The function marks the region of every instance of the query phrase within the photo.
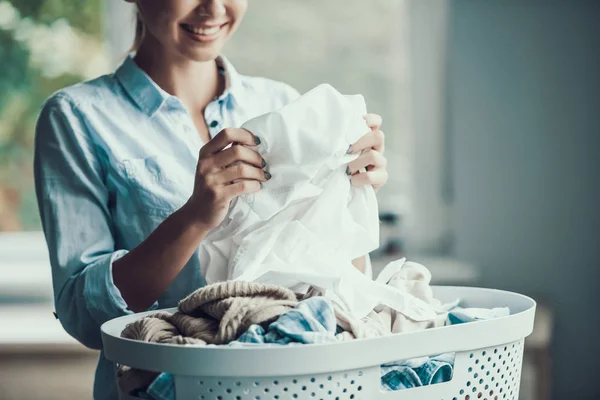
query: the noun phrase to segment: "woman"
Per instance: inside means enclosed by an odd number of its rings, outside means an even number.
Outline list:
[[[239,75],[227,60],[220,55],[223,46],[238,28],[247,7],[247,0],[138,0],[138,25],[136,31],[135,58],[128,57],[115,73],[62,90],[48,99],[41,112],[36,130],[35,163],[36,191],[51,260],[57,315],[67,332],[89,348],[101,349],[100,325],[107,320],[132,312],[175,306],[179,300],[205,283],[194,254],[203,238],[223,220],[232,197],[260,190],[260,184],[271,177],[263,169],[268,162],[252,149],[261,140],[250,132],[236,128],[248,119],[282,106],[299,95],[296,91],[283,83]],[[362,155],[348,166],[353,184],[381,186],[387,178],[379,116],[369,114],[366,118],[371,130],[350,149]],[[116,399],[115,366],[101,355],[95,378],[94,399]]]

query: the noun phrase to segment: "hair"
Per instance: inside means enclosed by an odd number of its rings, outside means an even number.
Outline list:
[[[136,20],[135,29],[135,33],[134,40],[129,52],[135,52],[138,50],[145,33],[145,26],[140,13],[139,10],[136,10],[135,15]]]

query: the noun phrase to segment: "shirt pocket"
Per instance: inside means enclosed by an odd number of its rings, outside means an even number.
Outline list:
[[[142,214],[152,215],[163,219],[167,217],[183,205],[191,193],[193,188],[188,186],[193,185],[193,182],[186,182],[182,175],[183,171],[175,159],[171,157],[154,155],[142,158],[129,159],[121,161],[121,167],[125,176],[128,193],[132,196],[131,200],[136,203],[135,210]]]

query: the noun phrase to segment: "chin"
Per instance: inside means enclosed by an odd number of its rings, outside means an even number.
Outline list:
[[[201,51],[195,51],[187,53],[188,58],[194,61],[200,62],[204,62],[211,61],[215,59],[219,56],[221,52],[221,48],[214,49],[209,49]]]
[[[222,46],[212,46],[207,48],[184,48],[180,53],[185,57],[190,60],[198,62],[204,62],[211,61],[217,58],[221,54]]]

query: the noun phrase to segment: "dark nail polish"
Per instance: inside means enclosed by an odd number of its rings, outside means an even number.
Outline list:
[[[266,180],[270,180],[272,176],[269,172],[265,172],[264,175]]]
[[[267,165],[265,160],[263,158],[261,164],[262,168],[265,168],[266,166]]]
[[[346,169],[346,173],[349,177],[351,175],[351,171],[349,166],[348,165]]]
[[[254,137],[254,141],[255,145],[260,145],[261,143],[261,141],[259,137],[255,136]]]

